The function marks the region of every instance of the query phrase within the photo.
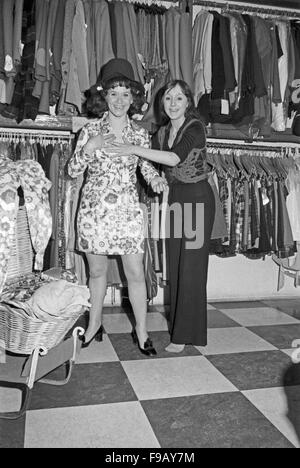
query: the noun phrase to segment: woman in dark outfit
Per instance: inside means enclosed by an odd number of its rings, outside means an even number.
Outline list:
[[[169,207],[175,204],[181,208],[182,216],[175,217],[173,223],[170,227],[170,237],[168,241],[169,277],[171,306],[170,317],[170,328],[171,342],[165,350],[177,353],[183,351],[186,344],[205,346],[207,342],[207,296],[206,292],[210,237],[214,221],[215,207],[214,195],[208,180],[208,169],[206,159],[206,142],[205,129],[195,110],[192,92],[186,83],[180,80],[175,80],[168,84],[162,89],[159,106],[161,117],[165,119],[165,124],[153,139],[152,150],[139,147],[135,150],[138,156],[169,166],[165,168],[166,177],[170,187],[169,196]],[[178,237],[178,227],[182,231],[182,235]],[[133,149],[128,147],[127,151],[130,155]],[[193,239],[190,235],[193,230],[195,234]],[[124,152],[123,144],[120,150]]]

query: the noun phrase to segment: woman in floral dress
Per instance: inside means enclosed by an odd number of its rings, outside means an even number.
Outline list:
[[[89,324],[84,341],[88,344],[95,336],[100,342],[102,338],[102,311],[107,285],[107,255],[122,255],[123,268],[127,278],[129,295],[136,322],[133,338],[142,353],[155,356],[156,352],[148,335],[146,325],[147,299],[143,263],[144,241],[144,219],[136,188],[136,169],[139,164],[143,176],[155,192],[160,193],[164,188],[165,183],[151,163],[134,155],[111,157],[104,149],[114,142],[122,142],[149,147],[150,143],[148,133],[131,119],[131,116],[140,111],[144,102],[144,87],[134,80],[134,75],[130,63],[123,59],[113,59],[102,68],[101,85],[91,88],[87,102],[87,109],[100,119],[88,123],[82,130],[74,153],[69,163],[68,169],[70,176],[77,177],[87,169],[86,181],[82,193],[78,215],[77,228],[77,239],[78,249],[86,254],[89,266],[89,286],[91,294],[91,304]]]

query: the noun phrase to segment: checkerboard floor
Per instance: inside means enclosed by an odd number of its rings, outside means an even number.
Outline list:
[[[104,316],[105,335],[102,343],[93,343],[81,352],[69,383],[61,388],[35,383],[30,409],[23,418],[15,421],[0,420],[0,447],[42,448],[46,447],[165,448],[236,447],[299,447],[300,435],[300,364],[293,363],[291,356],[293,340],[300,340],[300,300],[278,300],[261,302],[209,303],[209,345],[205,348],[188,346],[180,356],[163,351],[169,340],[165,307],[151,306],[148,316],[148,326],[159,355],[154,358],[144,357],[133,344],[130,337],[132,315],[120,307],[106,308]],[[17,410],[21,398],[20,390],[2,387],[0,391],[0,411]],[[52,373],[58,375],[62,368]]]

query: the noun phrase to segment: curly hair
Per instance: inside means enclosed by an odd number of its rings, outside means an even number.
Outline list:
[[[164,98],[167,93],[178,85],[181,88],[182,92],[186,97],[188,101],[188,106],[184,116],[189,117],[201,118],[195,106],[193,94],[190,88],[186,82],[182,80],[172,80],[160,89],[157,94],[155,99],[154,108],[155,113],[160,126],[164,126],[168,123],[170,119],[165,112],[164,107]]]
[[[88,117],[101,118],[106,111],[108,111],[108,106],[106,101],[106,97],[109,90],[113,89],[119,86],[130,90],[132,95],[133,101],[128,111],[128,114],[130,118],[135,114],[141,113],[142,108],[146,101],[145,96],[145,91],[143,85],[137,82],[124,78],[113,78],[102,84],[102,88],[97,86],[97,84],[88,90],[85,94],[87,99],[85,103],[85,109]]]

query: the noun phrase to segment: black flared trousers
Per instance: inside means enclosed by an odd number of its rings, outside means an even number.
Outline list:
[[[170,185],[169,202],[170,235],[167,242],[170,294],[170,333],[172,342],[178,344],[189,344],[203,346],[207,345],[207,278],[210,240],[215,214],[215,201],[213,192],[209,183],[205,180],[194,184],[174,184]]]

